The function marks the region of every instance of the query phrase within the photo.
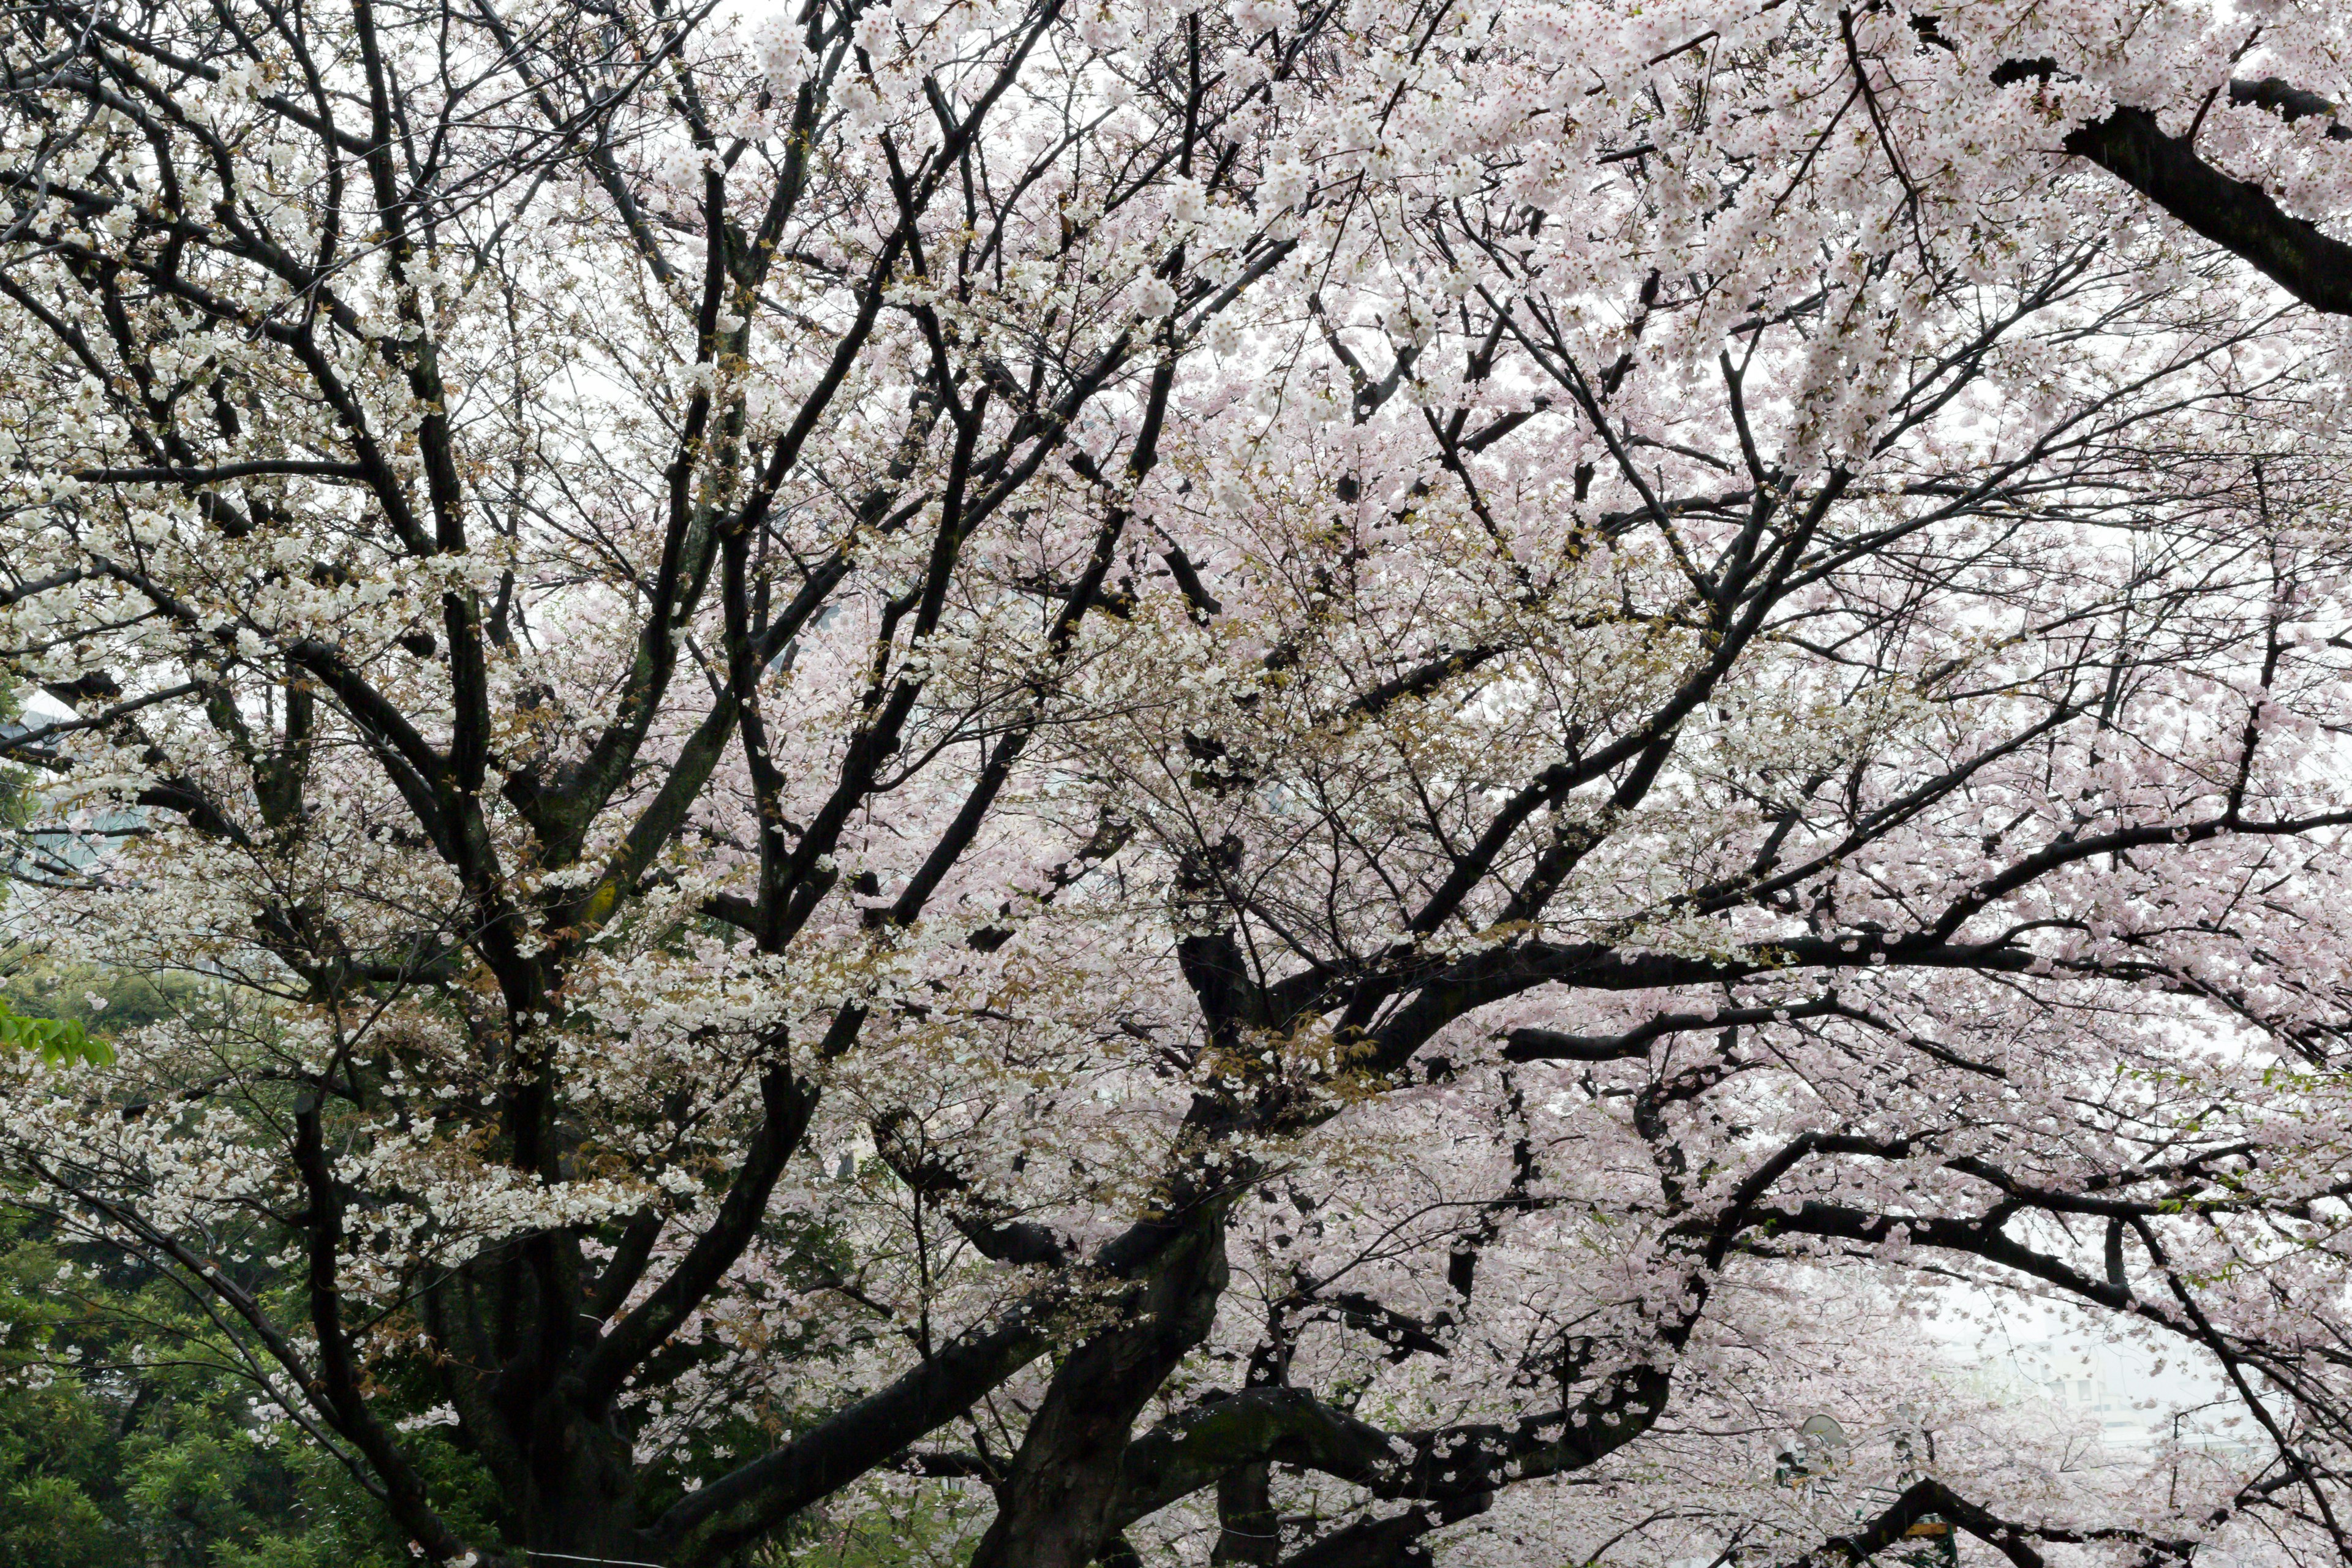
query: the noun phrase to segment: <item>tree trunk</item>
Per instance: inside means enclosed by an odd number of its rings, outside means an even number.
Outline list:
[[[997,1516],[975,1551],[971,1568],[1085,1568],[1113,1543],[1111,1514],[1135,1418],[1184,1355],[1205,1337],[1228,1276],[1223,1243],[1224,1206],[1219,1204],[1173,1243],[1148,1279],[1130,1294],[1118,1323],[1078,1346],[1059,1367],[1014,1458]]]
[[[635,1518],[631,1447],[625,1438],[608,1423],[587,1420],[573,1413],[551,1411],[543,1404],[538,1430],[530,1435],[530,1489],[521,1521],[524,1542],[531,1552],[622,1563],[645,1563],[649,1557]]]
[[[1212,1564],[1272,1565],[1278,1561],[1281,1547],[1270,1492],[1271,1465],[1261,1461],[1238,1466],[1219,1479],[1216,1494],[1221,1531],[1211,1558]]]

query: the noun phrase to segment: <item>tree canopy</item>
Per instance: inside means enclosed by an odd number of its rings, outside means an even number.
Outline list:
[[[0,1200],[184,1300],[271,1433],[336,1468],[425,1563],[717,1565],[768,1554],[820,1511],[895,1498],[976,1521],[972,1568],[1199,1561],[1321,1567],[1858,1561],[1935,1516],[2021,1567],[2352,1556],[2352,1167],[2348,458],[2352,14],[2319,0],[1951,0],[1930,10],[1801,0],[25,0],[0,12],[0,676],[48,700],[0,737],[0,760],[37,772],[8,920],[58,959],[200,975],[204,996],[90,1050],[0,1050]],[[2068,1433],[1936,1380],[1932,1322],[2003,1297],[2064,1310],[2204,1369],[2242,1426],[2087,1466]],[[1833,1475],[1774,1460],[1813,1410],[1860,1434]]]

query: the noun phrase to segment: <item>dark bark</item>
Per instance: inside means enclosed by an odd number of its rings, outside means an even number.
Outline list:
[[[1211,1556],[1212,1563],[1272,1564],[1278,1560],[1280,1544],[1277,1516],[1271,1499],[1271,1465],[1261,1461],[1237,1466],[1217,1480],[1217,1500],[1220,1533]]]
[[[529,1489],[521,1501],[522,1538],[530,1552],[629,1562],[644,1560],[644,1541],[636,1528],[635,1469],[630,1441],[608,1421],[585,1416],[551,1401],[532,1433]]]
[[[1444,1521],[1434,1509],[1416,1508],[1392,1517],[1359,1521],[1326,1536],[1286,1561],[1283,1568],[1427,1568],[1433,1558],[1421,1539]]]
[[[2352,314],[2352,247],[2322,233],[2315,223],[2286,214],[2259,183],[2235,180],[2204,161],[2195,150],[2193,132],[2175,137],[2164,132],[2152,110],[2122,105],[2104,119],[2075,127],[2062,142],[2066,152],[2101,166],[2204,237],[2242,258],[2304,302],[2326,313]],[[2230,103],[2263,109],[2290,122],[2315,115],[2328,117],[2327,140],[2352,141],[2352,128],[2342,123],[2331,100],[2275,78],[2229,82]],[[1990,73],[1995,86],[2048,80],[2058,72],[2056,60],[2045,58],[2006,61]],[[1939,44],[1931,28],[1922,37]]]
[[[2207,239],[2239,256],[2305,303],[2327,313],[2352,314],[2352,246],[2325,235],[2314,222],[2287,214],[2259,184],[2233,179],[2200,159],[2188,137],[2168,135],[2147,110],[2123,106],[2101,121],[2078,127],[2063,139],[2064,151],[2097,163]]]
[[[1205,1205],[1153,1270],[1127,1294],[1114,1325],[1080,1344],[1059,1366],[1042,1405],[1031,1420],[1000,1496],[999,1513],[974,1552],[971,1568],[1085,1568],[1111,1544],[1122,1521],[1115,1518],[1134,1421],[1185,1354],[1206,1337],[1227,1278],[1223,1204]]]

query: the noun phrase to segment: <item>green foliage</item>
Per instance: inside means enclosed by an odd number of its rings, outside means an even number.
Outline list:
[[[185,977],[155,978],[94,965],[64,963],[16,954],[0,983],[0,1048],[32,1049],[55,1064],[110,1065],[115,1058],[110,1037],[185,1010],[194,999],[195,983]]]
[[[92,1037],[79,1020],[23,1016],[0,1003],[0,1048],[33,1051],[56,1065],[80,1063],[105,1065],[115,1059],[112,1048],[102,1040]]]
[[[8,965],[0,984],[0,1007],[25,1018],[51,1019],[79,1025],[93,1039],[105,1040],[161,1020],[201,1008],[208,999],[197,980],[186,975],[153,976],[108,966],[67,963],[19,953]]]
[[[58,1235],[48,1220],[0,1204],[0,1562],[23,1568],[402,1568],[409,1558],[373,1502],[338,1468],[305,1443],[280,1440],[256,1411],[260,1394],[211,1324],[186,1312],[185,1298],[152,1274]]]
[[[0,1182],[0,1565],[21,1568],[409,1568],[405,1541],[341,1464],[271,1416],[268,1394],[237,1345],[157,1268],[72,1233]],[[101,1068],[116,1059],[111,1040],[162,1019],[217,1015],[222,993],[187,975],[160,977],[17,953],[0,960],[0,1046]],[[496,1542],[490,1486],[443,1431],[412,1434],[408,1444],[446,1517],[473,1539]],[[299,1282],[278,1276],[247,1237],[226,1230],[215,1238],[256,1296],[275,1308]],[[422,1384],[378,1388],[379,1415],[390,1422],[430,1407],[439,1396]]]

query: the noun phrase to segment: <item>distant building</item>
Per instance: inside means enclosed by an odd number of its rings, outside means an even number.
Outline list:
[[[2096,1422],[2102,1445],[2115,1449],[2141,1447],[2174,1436],[2200,1448],[2229,1450],[2251,1443],[2252,1437],[2227,1424],[2239,1411],[2217,1381],[2175,1363],[2160,1373],[2148,1364],[2148,1352],[2132,1352],[2088,1336],[2082,1341],[2043,1341],[2016,1345],[2011,1354],[2012,1394],[2042,1398],[2074,1418]]]
[[[135,807],[78,812],[62,821],[40,812],[37,777],[33,795],[36,807],[33,826],[6,833],[0,851],[9,880],[37,885],[81,872],[97,863],[115,840],[145,826],[145,814]],[[72,716],[68,710],[47,715],[29,711],[26,720],[0,722],[0,744],[33,733],[57,718]]]
[[[2129,1390],[2142,1385],[2119,1363],[2112,1349],[2101,1343],[2068,1343],[2046,1341],[2017,1347],[2011,1359],[2022,1382],[2071,1415],[2097,1421],[2103,1443],[2129,1446],[2146,1443],[2153,1436],[2147,1426],[2150,1412],[2134,1408]]]

